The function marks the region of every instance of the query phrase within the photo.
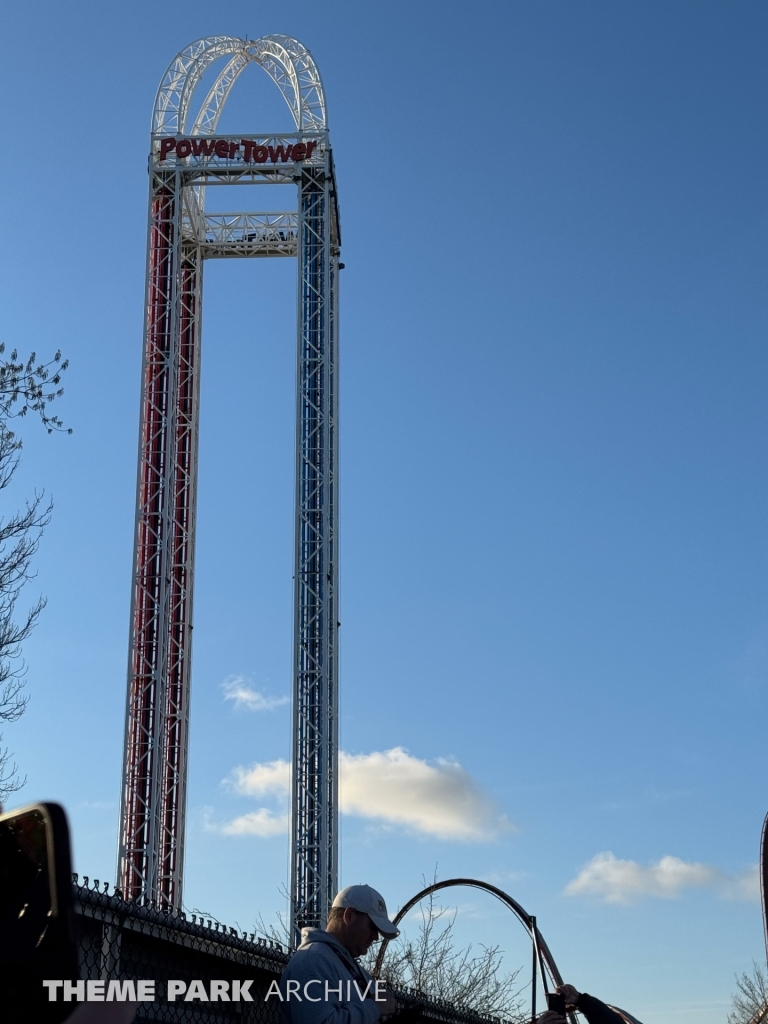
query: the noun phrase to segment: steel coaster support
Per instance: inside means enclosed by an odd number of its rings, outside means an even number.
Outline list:
[[[151,184],[147,291],[139,459],[124,764],[118,875],[124,898],[149,900],[169,909],[181,906],[191,633],[191,597],[197,452],[201,267],[199,250],[181,241],[181,183],[177,173],[153,173]]]
[[[472,887],[489,893],[506,905],[530,934],[532,945],[531,1020],[535,1020],[537,977],[541,978],[542,985],[545,993],[549,991],[547,979],[548,973],[554,988],[563,985],[563,980],[552,955],[537,925],[536,917],[528,914],[518,902],[502,890],[486,882],[469,878],[455,878],[431,884],[418,893],[399,909],[393,920],[395,927],[403,920],[411,909],[424,899],[443,889],[455,887]],[[384,938],[380,945],[372,972],[374,978],[380,978],[388,945],[391,940]],[[575,1013],[568,1013],[569,1024],[577,1024]],[[626,1017],[622,1010],[621,1015]]]
[[[332,246],[331,176],[324,168],[304,169],[299,182],[299,303],[297,389],[295,582],[294,605],[294,665],[291,890],[292,899],[291,928],[295,938],[303,926],[323,927],[337,886],[338,701],[337,518],[338,503],[336,418],[338,398],[336,384],[337,333],[335,288],[338,274],[338,257]]]
[[[768,813],[764,819],[761,836],[759,868],[760,872],[760,886],[764,931],[764,935],[766,950],[766,962],[768,965]]]

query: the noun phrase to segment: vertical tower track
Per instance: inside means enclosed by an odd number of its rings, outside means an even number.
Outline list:
[[[291,890],[294,895],[294,928],[322,926],[335,891],[337,875],[338,697],[337,671],[338,635],[336,579],[337,458],[336,321],[335,314],[338,271],[338,246],[332,246],[328,223],[331,204],[331,178],[322,172],[304,171],[300,182],[299,299],[296,531],[294,709]]]

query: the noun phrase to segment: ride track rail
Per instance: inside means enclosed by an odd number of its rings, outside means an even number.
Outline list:
[[[426,887],[405,903],[392,920],[396,927],[414,907],[423,899],[443,889],[461,886],[472,887],[489,893],[506,905],[515,915],[531,936],[532,946],[531,1019],[536,1017],[536,997],[537,977],[540,978],[545,994],[549,992],[546,974],[548,971],[553,988],[563,984],[563,980],[552,955],[537,925],[536,917],[528,914],[520,904],[505,892],[489,883],[480,880],[467,878],[456,878],[434,883]],[[380,978],[388,945],[390,940],[384,937],[378,951],[373,971],[374,977]],[[571,1024],[576,1024],[575,1014],[569,1013],[568,1018]]]

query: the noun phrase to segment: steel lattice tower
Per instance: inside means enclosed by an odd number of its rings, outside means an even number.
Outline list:
[[[338,285],[340,235],[334,172],[321,79],[310,53],[294,39],[273,35],[252,42],[221,35],[200,40],[183,50],[168,67],[159,89],[152,122],[146,303],[128,685],[118,882],[126,898],[148,900],[168,909],[180,909],[183,883],[199,412],[202,270],[206,258],[296,256],[298,260],[298,316],[293,691],[293,788],[291,852],[292,926],[323,924],[337,885],[338,691],[337,615]],[[293,115],[297,132],[291,135],[222,136],[215,134],[221,111],[240,73],[252,61],[260,65],[280,89]],[[297,210],[281,213],[206,213],[205,195],[208,185],[297,184]],[[220,58],[228,59],[191,122],[191,99],[205,71]]]

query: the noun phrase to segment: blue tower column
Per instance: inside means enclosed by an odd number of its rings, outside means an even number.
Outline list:
[[[298,331],[296,459],[296,504],[293,693],[293,767],[291,871],[292,933],[297,936],[301,926],[323,927],[338,883],[338,485],[337,481],[338,441],[337,335],[338,237],[332,166],[329,152],[326,168],[304,168],[299,181]]]

